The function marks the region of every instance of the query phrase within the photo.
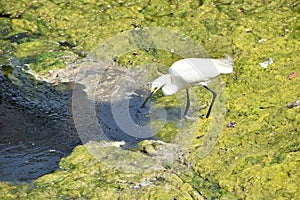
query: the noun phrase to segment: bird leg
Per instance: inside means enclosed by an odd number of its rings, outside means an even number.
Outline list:
[[[182,116],[182,120],[185,116],[186,117],[188,111],[190,107],[189,91],[187,88],[186,90],[186,94],[187,98],[186,103],[186,107],[184,112]]]
[[[212,109],[214,102],[217,96],[217,93],[211,89],[209,88],[205,85],[203,85],[204,87],[205,88],[211,92],[213,96],[212,99],[209,109],[206,115],[206,118],[208,118]]]
[[[147,102],[151,97],[152,95],[162,88],[165,84],[164,84],[159,87],[155,87],[147,97],[144,101],[140,108],[144,108]]]
[[[153,93],[151,92],[149,96],[147,96],[147,97],[144,101],[142,105],[141,104],[140,108],[144,108],[146,104],[151,97]]]

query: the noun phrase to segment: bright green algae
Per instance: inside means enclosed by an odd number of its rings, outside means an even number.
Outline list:
[[[106,154],[106,158],[101,162],[89,153],[84,146],[80,146],[76,147],[70,156],[61,160],[60,164],[61,168],[52,174],[46,175],[40,178],[31,186],[26,185],[20,186],[13,186],[5,183],[1,183],[2,188],[1,191],[2,199],[16,198],[21,199],[119,199],[129,199],[133,198],[142,199],[193,199],[193,197],[197,199],[202,199],[200,195],[193,188],[189,182],[185,182],[180,178],[181,174],[176,175],[172,170],[165,169],[155,165],[147,156],[137,152],[129,151],[126,152],[116,147],[102,147],[95,143],[90,143],[85,146],[99,152],[103,155]],[[143,161],[144,168],[142,169],[138,165],[135,171],[132,163]],[[125,165],[119,166],[111,167],[113,162],[121,162]]]
[[[27,63],[37,72],[44,73],[51,69],[63,67],[79,57],[85,55],[107,38],[120,32],[133,29],[133,24],[142,27],[150,26],[167,28],[181,32],[191,37],[206,49],[212,57],[223,57],[226,53],[234,58],[234,74],[223,76],[228,109],[226,122],[232,121],[236,122],[235,128],[224,128],[213,151],[204,158],[199,158],[198,146],[205,137],[208,124],[199,124],[197,138],[191,146],[192,152],[187,158],[194,164],[194,174],[187,170],[181,171],[182,175],[177,175],[170,170],[147,171],[143,173],[129,173],[107,167],[105,161],[100,162],[89,154],[83,146],[77,147],[70,156],[60,162],[61,169],[40,178],[30,185],[26,184],[20,185],[0,183],[0,199],[35,199],[39,198],[68,199],[148,199],[196,199],[201,197],[223,199],[300,199],[300,159],[299,106],[288,110],[287,104],[299,100],[299,76],[290,80],[286,77],[292,72],[299,70],[299,23],[299,3],[295,1],[254,2],[250,1],[199,1],[188,2],[174,1],[131,1],[78,1],[72,2],[55,0],[33,2],[32,6],[28,8],[31,1],[13,1],[0,3],[0,12],[11,14],[10,19],[0,18],[1,28],[1,37],[0,62],[5,63],[9,57],[14,56]],[[150,52],[139,51],[119,58],[118,62],[124,65],[137,65],[152,61],[169,65],[178,58],[172,58],[169,53],[159,52],[158,56]],[[167,142],[174,137],[173,125],[169,124],[160,134]],[[32,35],[11,43],[8,38],[24,31]],[[138,152],[129,152],[128,161],[138,159],[145,156]],[[132,187],[144,180],[152,180],[153,184],[137,189]],[[274,58],[274,63],[263,69],[259,64],[269,58]],[[163,104],[174,102],[171,96],[156,100]],[[116,147],[107,148],[107,155],[120,153]],[[58,45],[62,41],[68,41],[76,45],[75,49],[68,46]],[[22,10],[25,10],[21,18],[15,18]],[[204,94],[207,100],[209,96]]]

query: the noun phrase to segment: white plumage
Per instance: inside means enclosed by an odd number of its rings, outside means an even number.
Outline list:
[[[183,89],[187,89],[187,105],[186,110],[184,115],[186,114],[189,107],[189,103],[188,88],[195,85],[203,85],[207,89],[213,94],[213,98],[211,106],[209,110],[209,113],[216,97],[216,93],[207,87],[206,84],[207,82],[221,74],[227,74],[233,72],[233,62],[231,58],[223,59],[216,59],[194,58],[187,58],[174,62],[169,69],[169,73],[161,76],[153,81],[151,89],[151,94],[145,101],[142,106],[143,107],[146,103],[152,94],[153,94],[161,88],[164,95],[172,95],[179,91]],[[208,112],[207,117],[210,116]]]
[[[189,58],[177,61],[171,65],[169,69],[169,73],[161,76],[153,81],[151,89],[152,92],[159,88],[162,88],[163,94],[166,95],[171,95],[177,92],[182,89],[186,89],[194,85],[204,84],[208,82],[212,79],[216,77],[220,74],[225,74],[233,72],[232,63],[232,59],[225,59],[221,60],[217,59],[190,58]]]

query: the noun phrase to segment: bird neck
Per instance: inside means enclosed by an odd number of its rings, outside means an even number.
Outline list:
[[[189,87],[189,84],[180,78],[178,77],[171,77],[171,81],[165,84],[162,89],[163,94],[166,96],[172,95],[179,91],[183,89],[185,89]]]

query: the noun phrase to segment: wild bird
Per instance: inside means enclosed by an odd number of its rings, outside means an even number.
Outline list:
[[[186,117],[188,111],[190,106],[189,91],[188,89],[193,86],[201,85],[212,93],[212,100],[208,111],[205,118],[208,118],[211,112],[214,103],[217,96],[217,93],[208,87],[207,84],[209,81],[221,74],[228,74],[233,72],[233,61],[229,56],[225,59],[219,59],[197,58],[188,58],[177,61],[171,65],[169,69],[169,73],[162,75],[156,79],[152,82],[151,91],[150,95],[147,97],[141,106],[142,109],[146,104],[153,94],[162,89],[163,95],[167,96],[172,95],[185,88],[186,92],[187,98],[185,111],[184,112],[182,118]]]

